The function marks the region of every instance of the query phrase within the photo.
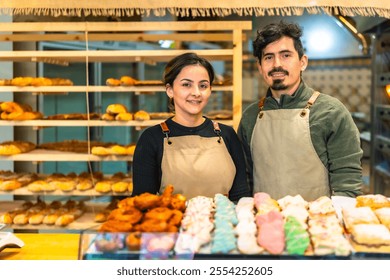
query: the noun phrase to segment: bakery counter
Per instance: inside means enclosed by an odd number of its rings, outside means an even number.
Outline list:
[[[0,260],[128,260],[151,259],[180,259],[215,260],[252,260],[256,259],[271,260],[369,260],[377,259],[386,260],[390,260],[390,254],[370,253],[353,253],[347,256],[338,256],[332,255],[314,256],[280,255],[260,254],[246,255],[237,253],[221,254],[211,254],[207,253],[187,254],[176,256],[170,252],[169,254],[160,253],[158,254],[150,252],[140,251],[130,251],[123,248],[119,250],[102,252],[97,250],[94,244],[97,234],[57,233],[15,233],[15,236],[22,240],[26,244],[21,248],[6,248],[0,252]]]
[[[0,260],[78,260],[79,246],[80,234],[69,234],[47,233],[34,234],[32,233],[17,233],[14,235],[23,241],[25,245],[21,248],[6,248],[0,252]]]

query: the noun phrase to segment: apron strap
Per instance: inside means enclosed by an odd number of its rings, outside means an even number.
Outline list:
[[[162,130],[163,134],[165,134],[166,139],[167,137],[168,144],[171,144],[172,143],[169,138],[169,135],[170,131],[166,123],[167,122],[164,122],[160,123],[160,126]]]
[[[304,117],[306,114],[306,109],[310,110],[310,108],[315,102],[319,96],[321,92],[315,91],[310,98],[307,103],[305,107],[302,111],[300,115],[302,117]]]
[[[214,131],[217,135],[219,137],[218,139],[218,143],[221,143],[221,130],[219,126],[218,122],[217,122],[213,120],[212,121],[214,129]]]
[[[262,118],[263,114],[262,109],[263,109],[266,97],[262,97],[259,102],[258,105],[259,110],[259,114],[258,115],[260,119]]]

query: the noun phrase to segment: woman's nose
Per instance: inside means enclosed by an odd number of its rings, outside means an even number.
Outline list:
[[[201,90],[197,87],[193,87],[192,91],[192,95],[197,96],[201,95]]]

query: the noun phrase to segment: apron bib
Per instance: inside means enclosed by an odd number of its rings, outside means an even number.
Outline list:
[[[164,138],[164,148],[161,167],[162,169],[162,175],[160,193],[164,191],[165,187],[169,184],[173,185],[176,193],[180,193],[184,195],[189,199],[199,195],[211,197],[218,193],[228,195],[234,181],[236,170],[234,163],[227,149],[222,137],[202,137],[195,135],[190,136],[170,137]]]
[[[301,195],[306,201],[312,201],[321,196],[330,196],[330,190],[327,170],[318,156],[311,141],[309,122],[310,108],[320,93],[315,92],[304,109],[291,109],[260,111],[252,134],[251,143],[251,152],[253,160],[254,192],[265,192],[271,195],[272,198],[279,199],[287,195]]]

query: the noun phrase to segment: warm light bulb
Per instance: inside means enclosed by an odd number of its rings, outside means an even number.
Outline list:
[[[390,84],[387,84],[386,87],[386,91],[388,96],[390,97]]]

